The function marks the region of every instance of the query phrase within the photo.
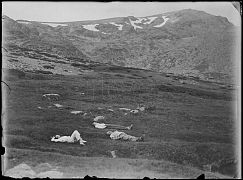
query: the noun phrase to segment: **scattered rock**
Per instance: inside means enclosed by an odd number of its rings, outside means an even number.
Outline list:
[[[59,100],[60,96],[59,94],[44,94],[43,97],[48,99],[49,100]]]
[[[132,110],[129,112],[136,114],[140,111],[136,109],[137,110]]]
[[[137,108],[137,110],[142,111],[146,110],[145,109],[145,107],[139,107],[141,108]]]
[[[111,154],[113,158],[116,158],[117,157],[115,153],[115,151],[110,151]]]
[[[83,112],[84,111],[71,111],[71,113],[77,115],[75,114],[79,114]]]
[[[93,121],[97,121],[96,122],[99,120],[104,119],[104,116],[99,116],[95,117]]]
[[[119,110],[130,111],[132,109],[126,108],[119,108]]]
[[[63,105],[57,104],[52,104],[57,107],[59,108],[64,106]]]
[[[183,80],[179,80],[179,81],[181,84],[185,84],[185,83]]]

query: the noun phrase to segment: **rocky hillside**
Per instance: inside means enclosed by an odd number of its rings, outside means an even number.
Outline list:
[[[34,54],[37,58],[41,55],[46,55],[60,59],[64,59],[78,61],[92,61],[128,67],[142,68],[162,72],[171,73],[189,76],[195,76],[203,79],[210,80],[229,81],[232,77],[234,70],[233,62],[234,58],[235,34],[235,27],[226,18],[218,16],[214,16],[201,11],[188,9],[145,17],[133,17],[133,16],[113,18],[100,20],[68,22],[40,22],[21,20],[15,21],[6,16],[2,17],[3,26],[4,48],[21,53],[24,48],[26,57]]]

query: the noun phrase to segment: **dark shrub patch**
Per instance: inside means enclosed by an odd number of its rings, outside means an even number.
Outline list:
[[[17,76],[19,78],[24,78],[25,77],[25,73],[19,70],[15,69],[9,69],[5,71],[4,69],[4,72],[7,72],[5,73],[11,76],[12,75],[13,76]]]
[[[77,63],[72,63],[71,66],[78,67],[80,67],[82,65]]]
[[[46,65],[42,66],[46,69],[54,69],[54,67],[52,66]]]
[[[18,60],[14,59],[10,58],[12,59],[10,59],[7,61],[14,62],[18,62]]]
[[[53,74],[53,73],[49,71],[38,70],[36,71],[35,72],[35,73],[48,74]]]

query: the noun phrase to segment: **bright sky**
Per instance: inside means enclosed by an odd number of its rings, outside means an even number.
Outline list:
[[[192,9],[201,10],[211,14],[220,16],[227,17],[229,21],[235,25],[240,26],[241,24],[241,17],[239,13],[230,2],[26,2],[12,2],[2,2],[2,14],[6,15],[15,20],[21,19],[28,20],[37,21],[60,22],[74,21],[91,20],[103,19],[107,18],[131,16],[140,17],[159,14],[166,12],[174,11],[184,9]]]

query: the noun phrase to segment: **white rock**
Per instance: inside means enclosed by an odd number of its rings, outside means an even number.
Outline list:
[[[53,105],[59,108],[64,106],[59,104],[58,104],[55,104]]]
[[[126,108],[119,108],[119,110],[130,111],[132,109]]]
[[[45,94],[43,95],[44,97],[49,96],[61,96],[58,94]]]
[[[79,114],[83,112],[84,111],[71,111],[71,113],[77,115],[75,114]]]
[[[139,110],[135,109],[137,110],[131,110],[130,112],[135,114],[139,112]]]
[[[185,84],[185,83],[183,80],[179,80],[179,81],[181,84]]]
[[[42,96],[50,100],[58,100],[60,96],[59,94],[45,94]]]
[[[145,110],[145,107],[142,107],[138,108],[138,110],[143,111]]]
[[[113,158],[116,158],[117,157],[115,153],[115,151],[110,151]]]
[[[95,117],[93,121],[97,121],[105,118],[103,117],[105,116],[98,116],[96,117]]]

